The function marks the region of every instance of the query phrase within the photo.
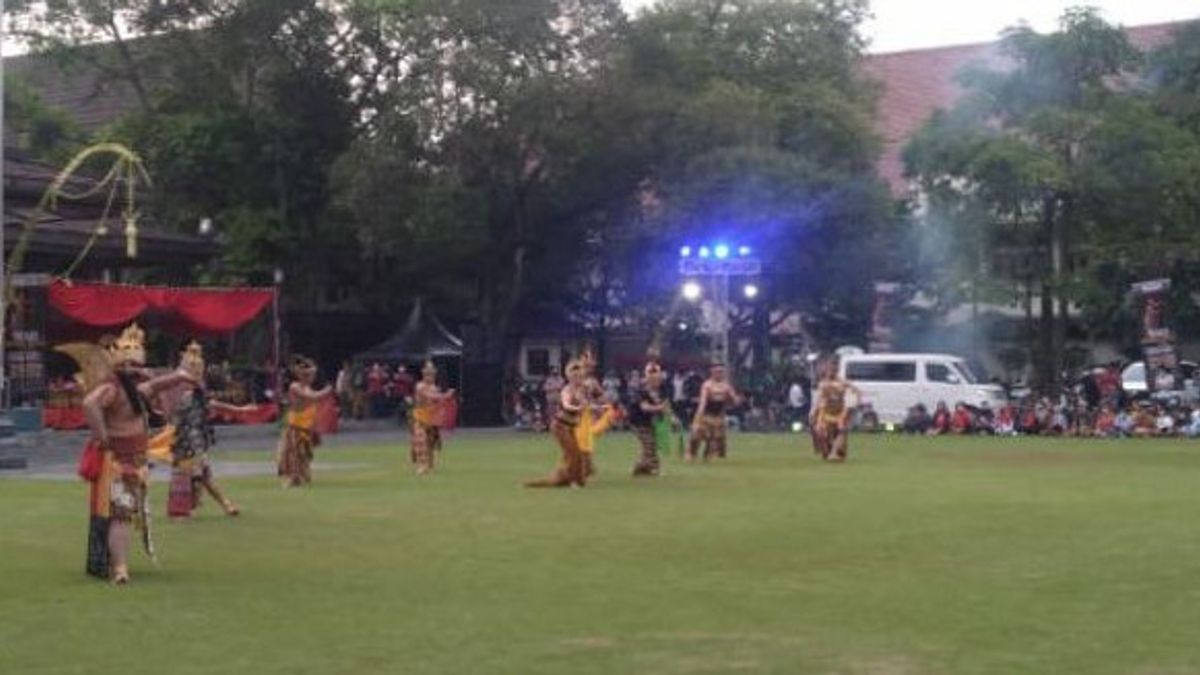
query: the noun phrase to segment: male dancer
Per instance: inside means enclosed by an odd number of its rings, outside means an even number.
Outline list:
[[[573,361],[566,367],[567,384],[560,393],[556,416],[551,423],[551,432],[561,448],[562,454],[553,474],[546,478],[527,482],[525,487],[584,487],[587,479],[582,450],[580,450],[577,435],[577,429],[581,415],[586,407],[585,366],[579,361]]]
[[[838,377],[838,365],[836,359],[829,359],[824,365],[816,396],[816,405],[810,415],[810,425],[812,429],[814,451],[826,461],[843,462],[847,459],[850,408],[846,403],[846,392],[852,392],[860,404],[862,400],[862,393],[855,385]]]
[[[202,347],[193,341],[181,352],[180,369],[191,377],[193,383],[187,384],[184,399],[173,412],[170,451],[173,469],[168,500],[168,517],[187,518],[199,506],[202,493],[205,489],[222,507],[228,516],[239,516],[239,508],[221,493],[214,481],[207,451],[215,442],[215,436],[209,420],[210,409],[238,410],[239,408],[216,401],[209,401],[204,385],[205,362]]]
[[[445,404],[454,398],[455,393],[453,389],[443,392],[436,383],[437,369],[432,361],[426,361],[422,370],[422,380],[416,385],[414,393],[414,407],[412,415],[411,440],[411,460],[415,466],[418,475],[424,475],[433,471],[435,464],[435,454],[442,449],[442,440],[440,432],[441,413]]]
[[[178,372],[150,379],[143,368],[145,361],[144,332],[134,323],[106,347],[108,373],[92,372],[103,379],[84,397],[83,408],[92,437],[81,462],[80,472],[91,484],[91,513],[86,571],[93,576],[111,579],[115,584],[124,585],[130,581],[128,565],[130,529],[135,523],[141,528],[147,553],[153,556],[147,508],[148,471],[146,458],[148,437],[147,417],[150,399],[163,390],[192,379],[187,373]],[[81,362],[85,369],[97,369],[97,364],[88,365]]]
[[[319,390],[313,388],[317,370],[315,362],[303,356],[295,356],[292,361],[291,370],[295,380],[289,387],[289,406],[277,453],[278,474],[284,488],[311,484],[311,464],[314,454],[314,448],[320,444],[320,437],[316,430],[318,404],[321,399],[332,394],[332,388],[327,386]]]
[[[634,429],[642,450],[633,468],[633,477],[658,476],[660,471],[660,462],[656,425],[669,412],[669,401],[662,394],[663,373],[661,368],[656,362],[652,361],[645,366],[642,386],[637,393],[629,412],[629,422]]]
[[[710,376],[701,387],[700,398],[692,424],[691,435],[686,457],[687,461],[695,461],[701,442],[706,446],[703,458],[707,462],[712,456],[726,458],[727,416],[728,409],[739,404],[741,399],[734,387],[728,382],[726,369],[723,364],[715,363],[710,367]]]

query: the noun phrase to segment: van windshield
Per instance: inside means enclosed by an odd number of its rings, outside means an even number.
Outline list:
[[[954,362],[954,366],[961,376],[964,383],[971,384],[978,384],[980,380],[966,361],[959,361]]]

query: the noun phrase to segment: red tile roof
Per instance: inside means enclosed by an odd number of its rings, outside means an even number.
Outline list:
[[[994,67],[1003,67],[1005,60],[999,49],[999,42],[974,44],[869,55],[864,60],[864,70],[883,85],[877,113],[878,130],[883,140],[883,152],[877,164],[878,170],[897,197],[906,195],[911,187],[904,177],[902,151],[908,141],[936,110],[952,107],[963,92],[955,78],[963,68],[974,63],[981,63]],[[1126,30],[1133,44],[1140,49],[1148,51],[1168,43],[1184,21],[1131,27]]]

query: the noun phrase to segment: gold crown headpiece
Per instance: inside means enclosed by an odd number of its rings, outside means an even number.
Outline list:
[[[185,359],[203,359],[203,347],[196,340],[192,340],[183,350],[183,355]]]
[[[136,323],[132,323],[112,342],[109,348],[113,350],[124,350],[132,348],[144,348],[145,333]]]

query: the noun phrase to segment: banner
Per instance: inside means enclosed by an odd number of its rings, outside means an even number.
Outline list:
[[[1132,289],[1138,296],[1141,312],[1140,330],[1145,364],[1147,386],[1150,391],[1167,390],[1175,388],[1176,372],[1178,365],[1174,347],[1174,336],[1168,325],[1167,316],[1167,294],[1171,284],[1169,279],[1157,279],[1133,284]]]
[[[899,284],[879,282],[875,284],[875,300],[872,315],[872,324],[869,337],[869,351],[873,353],[888,352],[892,351],[894,333],[892,323],[892,315],[896,300]]]
[[[182,329],[195,334],[216,334],[232,332],[253,320],[272,303],[275,290],[268,288],[202,289],[120,285],[56,280],[49,287],[49,304],[60,313],[85,326],[111,328],[123,326],[148,311],[154,311],[173,319]]]

